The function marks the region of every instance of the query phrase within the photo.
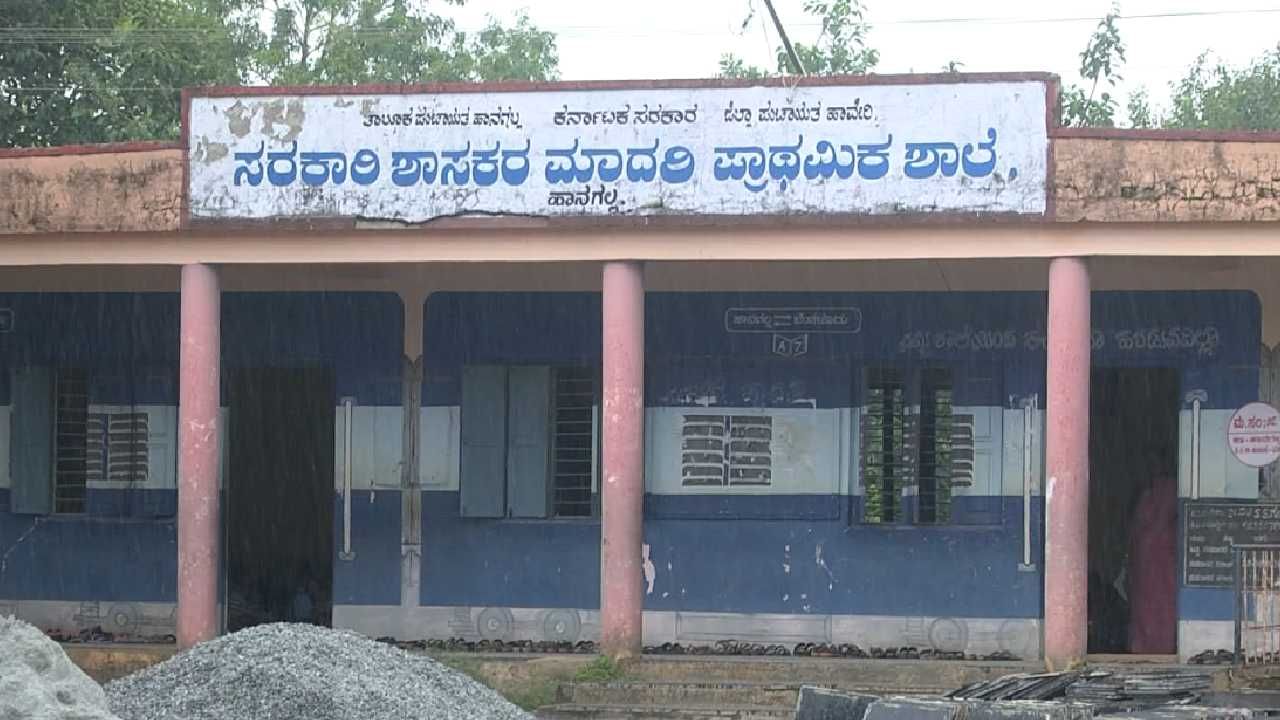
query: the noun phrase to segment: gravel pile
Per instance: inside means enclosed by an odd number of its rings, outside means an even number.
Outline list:
[[[124,720],[226,720],[233,717],[260,720],[525,720],[531,717],[490,689],[426,656],[415,655],[354,633],[298,624],[272,624],[254,627],[215,639],[106,686],[111,708]]]
[[[0,616],[0,720],[116,720],[108,709],[107,699],[101,687],[84,673],[68,658],[59,645],[34,626],[12,617]]]

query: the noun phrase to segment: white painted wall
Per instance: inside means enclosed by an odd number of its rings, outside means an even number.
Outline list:
[[[395,406],[352,406],[352,490],[387,489],[400,489],[402,484],[403,449],[403,408]],[[344,485],[346,426],[346,407],[340,404],[335,411],[334,483],[336,491],[342,491]]]
[[[1258,470],[1239,461],[1230,451],[1226,442],[1226,429],[1235,409],[1206,409],[1201,411],[1200,428],[1200,498],[1256,499],[1258,495]],[[1185,407],[1179,414],[1179,461],[1178,465],[1179,493],[1181,497],[1192,497],[1192,446],[1193,410]]]

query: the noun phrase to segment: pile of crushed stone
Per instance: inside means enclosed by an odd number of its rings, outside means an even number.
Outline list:
[[[0,616],[0,720],[116,720],[109,710],[103,689],[70,660],[59,645],[51,640],[39,629],[25,622],[9,616]]]
[[[226,720],[230,718],[265,720],[527,720],[531,717],[490,689],[426,656],[415,655],[354,633],[307,625],[279,623],[253,627],[213,640],[105,686],[111,709],[123,720]]]

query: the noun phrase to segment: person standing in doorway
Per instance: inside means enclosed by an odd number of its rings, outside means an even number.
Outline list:
[[[1146,464],[1147,480],[1138,500],[1130,525],[1127,572],[1129,591],[1129,652],[1135,654],[1176,654],[1177,536],[1177,478],[1171,471],[1164,453],[1148,451]]]

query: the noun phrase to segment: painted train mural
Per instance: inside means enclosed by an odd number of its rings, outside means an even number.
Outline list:
[[[1041,293],[648,293],[646,300],[646,487],[644,544],[645,643],[840,642],[1034,658],[1040,653],[1045,295]],[[404,307],[395,293],[226,293],[223,300],[224,611],[228,628],[268,619],[311,620],[399,638],[588,640],[598,631],[600,299],[593,293],[439,293],[426,301],[421,360],[404,358]],[[0,294],[0,555],[0,607],[53,630],[95,628],[122,638],[171,634],[176,574],[176,433],[178,296],[167,293]],[[1233,410],[1259,397],[1260,306],[1251,292],[1096,292],[1093,299],[1095,394],[1113,406],[1095,407],[1095,429],[1162,456],[1188,496],[1193,438],[1201,444],[1197,488],[1203,498],[1257,499],[1259,473],[1235,461],[1218,441]],[[1232,598],[1227,588],[1182,587],[1178,596],[1180,653],[1230,646]],[[1111,489],[1150,469],[1127,465],[1119,450],[1094,456],[1094,485]],[[1098,528],[1098,572],[1116,570],[1105,528]],[[1100,507],[1120,507],[1130,500],[1103,495]]]

